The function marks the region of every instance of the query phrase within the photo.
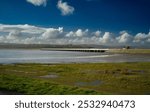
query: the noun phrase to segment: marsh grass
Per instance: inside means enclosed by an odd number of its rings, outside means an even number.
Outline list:
[[[84,64],[50,64],[16,64],[0,65],[0,89],[14,91],[25,94],[150,94],[150,63],[148,62],[141,62],[137,63],[94,63],[88,64],[90,63]],[[58,78],[41,78],[42,76],[46,76],[50,74],[57,74]],[[103,82],[100,84],[96,83],[98,84],[92,85],[92,83],[96,81]],[[81,85],[76,84],[80,82],[85,84]]]

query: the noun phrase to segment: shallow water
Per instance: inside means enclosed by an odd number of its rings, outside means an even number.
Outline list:
[[[97,80],[90,82],[78,82],[74,84],[77,86],[97,86],[103,83],[101,82],[103,81]]]
[[[11,50],[5,49],[1,49],[0,52],[0,62],[1,64],[18,63],[88,63],[105,62],[145,62],[149,61],[150,63],[150,55],[138,55],[124,54],[120,54],[102,53],[84,52],[80,52],[62,51],[50,51],[36,50],[16,49]]]

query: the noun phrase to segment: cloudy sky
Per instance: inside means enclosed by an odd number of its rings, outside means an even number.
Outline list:
[[[150,0],[0,0],[0,43],[23,43],[28,44],[32,43],[45,44],[87,44],[110,45],[127,45],[150,46],[150,7],[149,9],[150,4]]]

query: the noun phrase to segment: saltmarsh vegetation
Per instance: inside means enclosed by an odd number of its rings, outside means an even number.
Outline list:
[[[150,62],[138,62],[136,63],[88,63],[82,64],[78,63],[72,64],[14,64],[0,65],[0,90],[14,91],[23,94],[79,94],[150,94]]]
[[[120,53],[133,54],[145,54],[149,55],[150,53],[150,49],[111,49],[107,52],[116,53]]]

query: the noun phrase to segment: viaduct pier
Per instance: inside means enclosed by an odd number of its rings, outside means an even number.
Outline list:
[[[43,48],[40,50],[51,51],[70,51],[83,52],[105,52],[109,50],[110,49],[105,49],[91,48]]]

